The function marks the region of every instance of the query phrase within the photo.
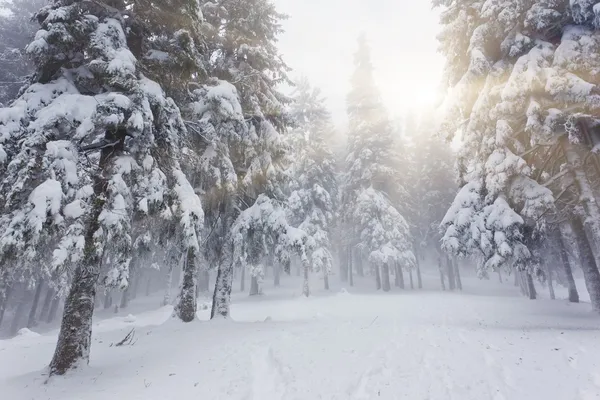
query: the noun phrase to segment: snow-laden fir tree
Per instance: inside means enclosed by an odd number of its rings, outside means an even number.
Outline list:
[[[0,18],[0,104],[6,106],[17,97],[19,89],[27,83],[27,76],[34,71],[26,55],[25,48],[31,41],[37,30],[37,25],[33,20],[35,13],[48,2],[44,0],[2,0],[0,6],[1,13]]]
[[[165,97],[159,84],[146,78],[139,70],[137,59],[128,47],[126,11],[101,2],[79,2],[68,0],[55,0],[36,14],[41,27],[27,50],[36,68],[33,82],[10,107],[0,110],[0,129],[2,133],[2,161],[7,165],[2,184],[3,220],[0,247],[2,254],[17,253],[19,261],[13,268],[27,268],[30,260],[37,260],[42,252],[52,252],[52,262],[40,267],[56,269],[72,265],[72,278],[55,353],[50,366],[50,375],[59,374],[88,361],[91,342],[91,326],[96,287],[110,243],[110,267],[103,279],[109,285],[127,286],[133,241],[132,226],[133,218],[153,213],[177,220],[182,251],[198,253],[203,216],[199,199],[179,166],[180,143],[186,132],[177,107],[171,99]],[[186,320],[195,314],[195,296],[192,288],[184,288],[179,309],[180,318]]]
[[[332,125],[319,90],[311,87],[305,77],[297,83],[290,112],[295,121],[295,128],[290,134],[295,146],[292,151],[294,162],[290,171],[293,177],[292,192],[288,200],[288,206],[292,222],[309,236],[309,265],[304,266],[323,275],[325,289],[329,289],[329,277],[332,273],[333,258],[331,252],[330,236],[334,217],[334,203],[337,197],[337,185],[335,173],[335,159],[326,142],[327,135],[333,131]],[[309,294],[308,270],[304,270],[304,295]]]
[[[388,119],[373,78],[373,69],[370,58],[370,52],[365,36],[361,35],[358,42],[359,47],[355,57],[355,70],[352,76],[350,93],[347,98],[347,106],[350,125],[346,163],[347,172],[345,176],[341,206],[343,210],[342,218],[354,231],[347,242],[348,246],[362,246],[368,256],[369,263],[377,281],[377,286],[389,291],[389,276],[390,264],[398,265],[402,268],[413,268],[415,264],[411,241],[406,221],[394,206],[392,199],[401,197],[397,194],[404,190],[399,184],[395,167],[394,140],[392,127]]]

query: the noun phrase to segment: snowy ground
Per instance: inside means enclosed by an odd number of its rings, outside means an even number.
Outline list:
[[[31,334],[0,342],[0,398],[13,400],[186,399],[292,400],[297,399],[455,399],[465,400],[600,399],[600,318],[591,313],[589,304],[572,305],[560,300],[530,301],[520,296],[512,285],[465,279],[464,293],[424,291],[369,294],[359,289],[344,294],[337,287],[332,295],[304,299],[297,296],[299,284],[293,277],[283,281],[288,287],[254,299],[238,294],[231,313],[235,321],[198,321],[185,325],[169,318],[169,307],[140,313],[132,317],[122,316],[96,321],[90,366],[64,378],[57,378],[45,384],[44,368],[54,351],[56,331],[41,335]],[[134,345],[114,347],[132,327],[136,327]],[[200,311],[199,318],[205,320],[208,313]]]

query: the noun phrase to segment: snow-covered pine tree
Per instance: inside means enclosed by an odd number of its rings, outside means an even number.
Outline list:
[[[179,220],[182,245],[186,251],[197,252],[203,216],[200,201],[178,165],[180,143],[186,132],[177,107],[171,99],[165,97],[160,85],[143,76],[127,43],[126,25],[133,17],[123,18],[129,12],[101,2],[81,2],[69,0],[55,0],[36,14],[41,27],[27,50],[37,68],[33,82],[9,108],[0,110],[0,125],[3,141],[3,161],[8,164],[2,184],[3,204],[3,230],[0,242],[2,253],[15,252],[25,262],[45,250],[53,250],[52,269],[73,264],[72,281],[66,301],[57,347],[50,366],[50,375],[62,374],[82,363],[88,362],[91,342],[91,327],[95,290],[106,254],[106,245],[110,243],[110,267],[104,279],[107,284],[127,286],[132,244],[132,216],[153,213]],[[182,320],[196,311],[194,294],[181,303]]]
[[[405,268],[414,268],[415,261],[407,224],[390,199],[400,197],[398,193],[405,189],[399,186],[394,165],[396,156],[393,152],[393,132],[373,79],[373,69],[370,58],[370,52],[365,35],[360,35],[358,42],[359,47],[355,57],[355,70],[351,80],[352,87],[347,99],[347,104],[350,129],[348,142],[347,171],[344,180],[342,205],[344,212],[343,217],[348,226],[356,227],[355,234],[347,244],[353,247],[361,243],[365,247],[373,273],[378,278],[383,271],[383,289],[389,291],[389,275],[390,263],[398,264]],[[382,284],[381,279],[377,278],[378,289]]]
[[[0,4],[0,8],[3,12],[0,16],[0,105],[5,106],[17,97],[20,88],[26,84],[27,76],[33,73],[33,69],[25,53],[25,48],[32,40],[38,27],[33,20],[35,13],[48,1],[44,0],[2,0]]]
[[[325,289],[329,289],[329,276],[332,272],[332,259],[330,237],[334,215],[334,203],[337,197],[337,184],[335,174],[335,160],[326,142],[326,136],[332,132],[332,125],[319,90],[312,88],[305,77],[297,83],[291,113],[295,121],[295,129],[290,133],[290,137],[295,137],[293,152],[294,163],[292,168],[293,182],[291,186],[292,192],[288,200],[290,219],[295,225],[309,235],[309,263],[311,271],[323,273]],[[309,295],[308,274],[305,270],[304,294]]]

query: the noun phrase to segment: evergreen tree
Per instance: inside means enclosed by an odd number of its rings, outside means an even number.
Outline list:
[[[343,217],[349,226],[355,226],[358,234],[351,239],[350,245],[354,247],[360,242],[367,252],[371,267],[376,277],[380,276],[380,266],[383,270],[383,282],[389,282],[389,263],[396,263],[405,268],[413,268],[415,262],[406,221],[394,206],[391,199],[398,198],[404,189],[398,184],[397,175],[394,165],[397,156],[393,151],[393,132],[373,79],[373,69],[370,58],[370,54],[365,35],[359,37],[359,48],[355,56],[355,71],[352,77],[352,88],[347,99],[347,103],[350,126],[347,162],[347,171],[344,181],[342,204],[344,211]],[[379,277],[376,286],[382,286]]]

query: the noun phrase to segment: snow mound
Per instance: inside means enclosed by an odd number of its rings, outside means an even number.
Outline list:
[[[199,304],[198,302],[197,309],[200,310],[207,310],[211,309],[212,305],[212,303],[210,302],[200,302]]]
[[[339,291],[338,295],[341,296],[346,296],[351,294],[344,288],[343,288]]]
[[[125,322],[130,323],[136,322],[137,318],[134,315],[130,314],[123,318],[124,323]]]
[[[29,337],[34,338],[32,337],[37,337],[41,336],[41,335],[35,332],[34,332],[27,328],[22,328],[17,332],[17,336],[26,338]]]

